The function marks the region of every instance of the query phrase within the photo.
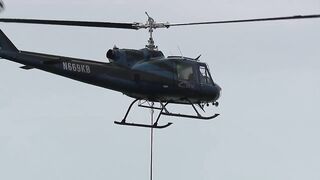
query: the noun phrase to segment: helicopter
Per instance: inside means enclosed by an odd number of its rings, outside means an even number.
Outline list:
[[[46,54],[35,52],[22,51],[16,48],[6,35],[0,30],[0,57],[18,63],[23,64],[22,69],[27,70],[38,69],[78,81],[112,90],[120,92],[134,99],[129,106],[123,120],[113,122],[119,125],[163,129],[173,124],[170,122],[164,125],[158,125],[161,115],[168,116],[190,118],[204,120],[212,120],[220,115],[215,113],[211,116],[204,116],[200,114],[200,110],[205,111],[205,107],[211,105],[218,107],[222,89],[213,79],[207,63],[200,61],[200,56],[194,58],[179,56],[170,56],[166,57],[158,48],[155,44],[153,37],[154,29],[184,26],[252,22],[303,19],[320,18],[320,15],[303,15],[279,17],[251,19],[186,23],[178,23],[174,24],[166,23],[158,23],[146,13],[148,20],[144,23],[125,23],[80,21],[25,19],[0,18],[0,22],[9,23],[19,23],[84,27],[108,28],[129,29],[134,30],[147,29],[149,33],[148,44],[143,48],[138,50],[134,49],[120,49],[116,46],[106,52],[106,56],[109,62],[103,62]],[[138,107],[160,111],[154,124],[131,123],[126,121],[132,106],[138,102]],[[175,113],[168,109],[169,104],[186,105],[192,107],[195,115]],[[153,105],[158,102],[158,106]]]

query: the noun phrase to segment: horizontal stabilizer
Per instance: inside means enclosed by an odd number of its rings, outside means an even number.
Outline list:
[[[35,69],[33,68],[35,67],[31,66],[26,65],[26,66],[19,67],[22,69],[28,70]]]

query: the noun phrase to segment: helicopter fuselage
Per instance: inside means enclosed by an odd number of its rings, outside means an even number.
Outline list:
[[[1,31],[0,53],[0,57],[12,61],[23,64],[21,68],[27,70],[38,69],[86,83],[113,90],[120,92],[133,98],[158,102],[165,102],[187,104],[193,103],[195,104],[216,102],[220,95],[221,88],[213,82],[206,64],[188,58],[180,57],[164,57],[161,51],[144,49],[140,50],[114,49],[106,54],[110,61],[109,63],[73,58],[18,50]]]
[[[187,60],[175,58],[169,58],[159,59],[151,61],[139,63],[132,67],[127,67],[119,65],[115,63],[106,63],[79,59],[24,51],[14,52],[8,52],[1,50],[0,55],[2,57],[18,63],[24,64],[23,69],[29,70],[35,68],[86,83],[121,92],[131,97],[153,101],[159,101],[177,103],[187,103],[190,101],[193,103],[205,103],[214,102],[220,97],[220,87],[216,84],[206,85],[199,83],[199,80],[189,81],[177,78],[176,63],[183,62],[193,64],[192,68],[197,68],[198,63]],[[156,62],[161,63],[168,63],[172,65],[170,75],[165,70],[149,69],[149,66]],[[167,73],[164,77],[161,73]]]

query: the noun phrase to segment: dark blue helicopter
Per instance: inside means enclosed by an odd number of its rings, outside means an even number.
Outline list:
[[[206,120],[215,118],[219,115],[218,113],[208,117],[202,116],[199,112],[199,108],[204,111],[205,106],[211,104],[215,106],[219,105],[218,100],[221,94],[221,87],[213,81],[211,74],[208,67],[205,63],[199,61],[200,56],[196,58],[190,58],[178,56],[173,56],[165,57],[163,53],[154,45],[153,34],[153,30],[159,28],[166,28],[178,26],[248,22],[314,18],[319,18],[320,15],[295,16],[257,19],[206,22],[175,24],[163,23],[156,23],[148,14],[148,20],[145,24],[141,23],[121,23],[99,22],[77,21],[46,20],[30,19],[12,19],[0,18],[0,22],[13,23],[23,23],[55,25],[95,27],[130,29],[148,29],[150,34],[148,45],[143,49],[139,50],[114,48],[109,50],[106,55],[110,62],[108,63],[73,58],[18,50],[5,34],[0,29],[0,57],[12,61],[23,64],[22,69],[30,70],[35,68],[86,83],[117,91],[135,99],[130,105],[122,121],[115,121],[116,124],[152,128],[164,128],[169,126],[173,123],[168,123],[164,125],[158,125],[161,115],[192,118]],[[139,101],[138,106],[155,110],[159,110],[159,114],[153,125],[130,123],[127,122],[127,117],[133,105]],[[176,104],[190,105],[195,112],[195,115],[173,113],[168,110],[167,105]],[[160,106],[153,106],[157,102]]]

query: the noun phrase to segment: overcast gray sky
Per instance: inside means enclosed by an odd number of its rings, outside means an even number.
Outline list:
[[[319,107],[320,103],[320,33],[320,20],[313,20],[270,22],[171,28],[167,30],[156,30],[155,37],[156,43],[166,55],[179,55],[178,45],[185,56],[196,57],[202,53],[202,61],[207,62],[211,69],[214,79],[222,88],[221,106],[216,110],[222,115],[214,121],[207,122],[167,117],[162,118],[162,122],[174,122],[173,126],[164,130],[157,130],[155,136],[155,180],[173,179],[226,180],[240,179],[247,180],[320,179],[319,167],[320,157],[319,131],[320,123]],[[36,70],[26,71],[19,69],[19,65],[5,60],[0,60],[0,179],[9,180],[49,180],[126,179],[147,180],[149,176],[149,130],[145,129],[115,126],[112,121],[121,119],[131,99],[119,93],[81,83]],[[72,0],[27,0],[6,0],[6,10],[0,16],[4,17],[131,22],[146,22],[144,11],[148,11],[156,20],[173,23],[298,15],[299,14],[320,14],[320,0],[223,0],[199,0],[195,1],[173,0],[138,0],[134,1]],[[115,44],[121,48],[143,48],[149,35],[143,31],[25,25],[1,24],[0,27],[20,50],[24,50],[105,61],[105,52]],[[149,112],[135,109],[130,119],[148,122]],[[177,106],[176,110],[186,110]]]

